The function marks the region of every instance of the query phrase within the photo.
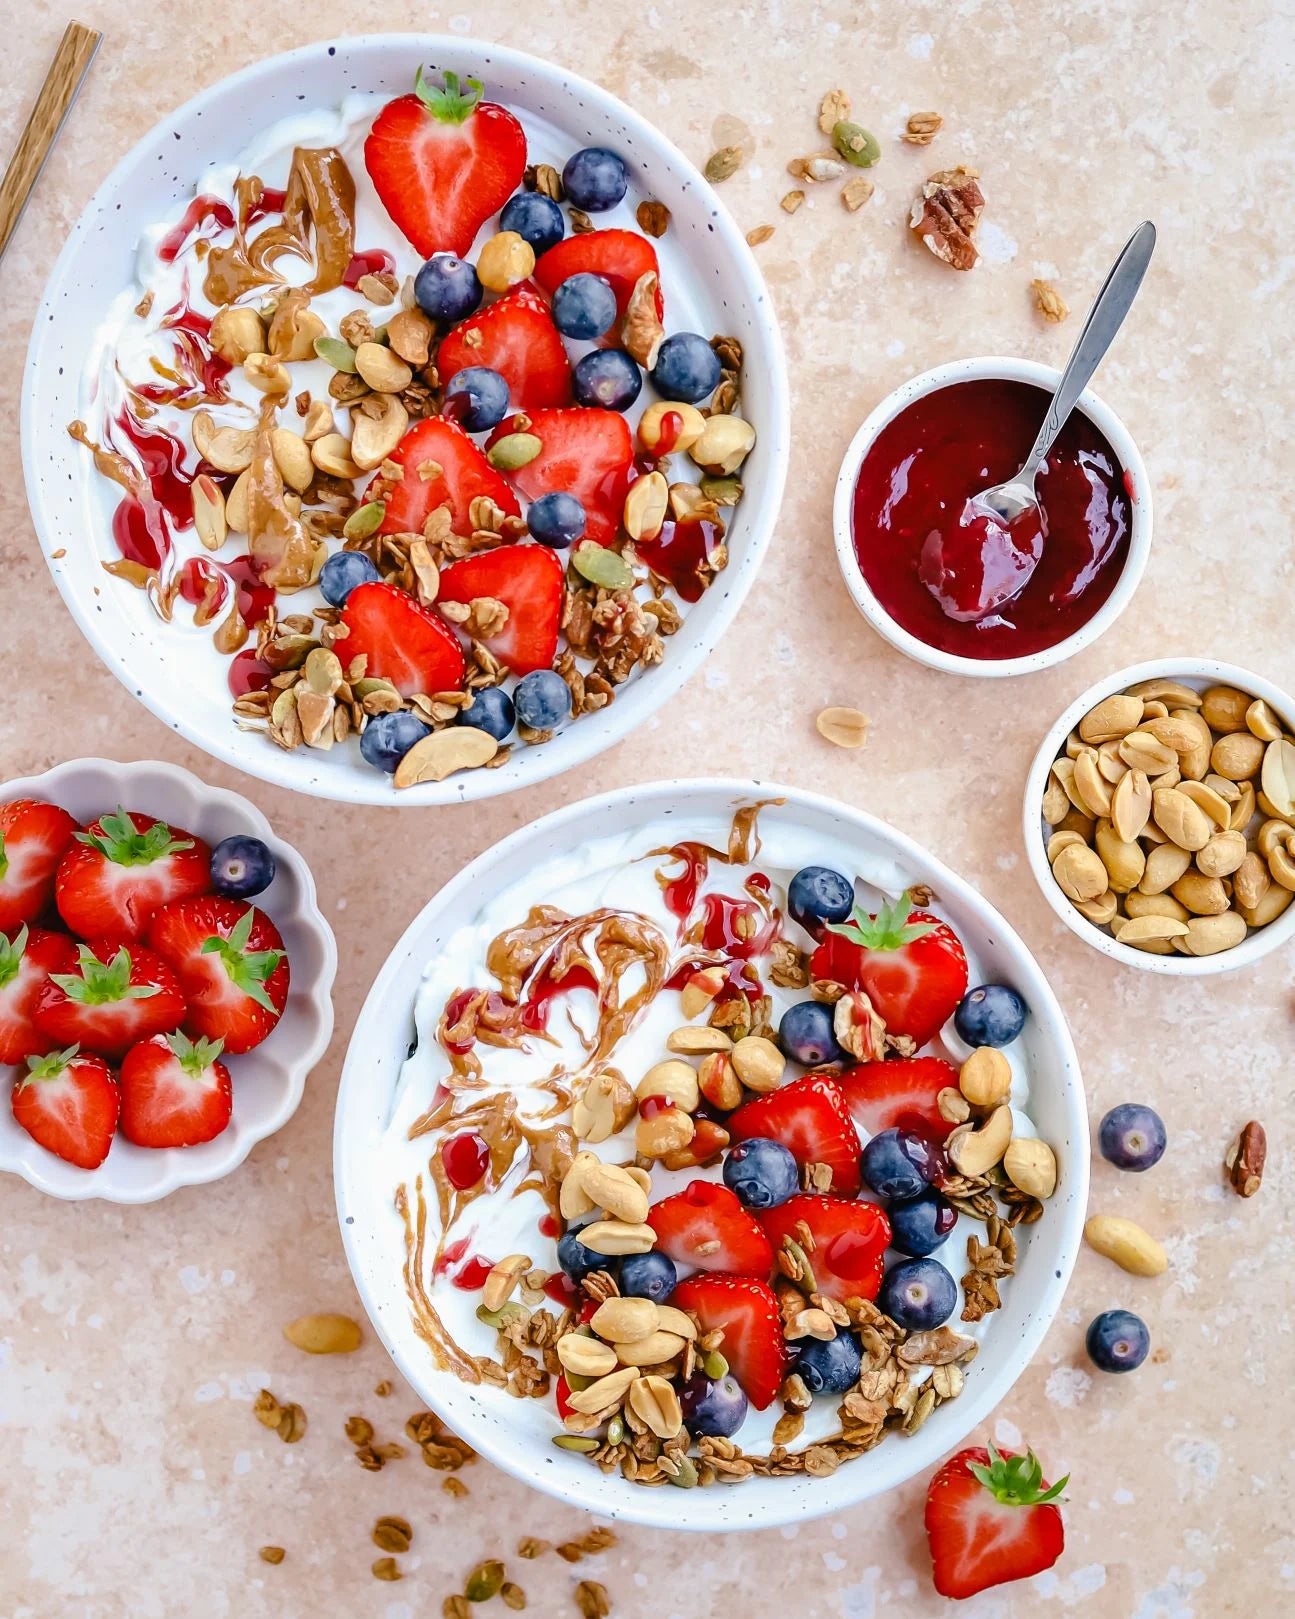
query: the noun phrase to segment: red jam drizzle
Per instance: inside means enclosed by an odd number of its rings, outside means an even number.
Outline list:
[[[449,1138],[443,1143],[440,1150],[445,1173],[450,1183],[456,1190],[465,1191],[478,1185],[484,1177],[490,1162],[489,1146],[477,1132],[463,1131]]]
[[[778,936],[779,920],[777,915],[765,917],[753,902],[736,899],[722,894],[710,893],[702,899],[703,915],[701,943],[705,949],[723,951],[731,960],[746,961],[767,953]]]
[[[578,963],[573,965],[561,979],[551,977],[551,963],[545,963],[528,983],[523,1001],[522,1023],[536,1033],[547,1030],[550,1007],[554,998],[582,989],[597,993],[598,981],[590,969]]]
[[[469,1254],[469,1239],[465,1237],[446,1247],[434,1266],[434,1276],[447,1276],[452,1285],[465,1291],[477,1291],[482,1288],[494,1262],[487,1258]]]
[[[162,239],[157,250],[157,258],[164,263],[172,263],[193,234],[210,220],[219,228],[210,234],[214,237],[221,230],[232,229],[236,221],[230,207],[218,197],[199,195],[192,199],[180,220]]]
[[[249,226],[272,214],[282,214],[286,198],[286,190],[268,187],[263,187],[260,197],[248,208],[244,222],[245,226]]]
[[[268,689],[275,672],[270,665],[259,658],[253,649],[248,648],[235,655],[229,665],[227,679],[232,697],[237,698],[252,692]]]
[[[575,1286],[564,1272],[559,1271],[552,1274],[545,1283],[542,1290],[549,1299],[563,1308],[570,1307],[578,1292]]]
[[[556,1216],[550,1213],[545,1213],[538,1222],[538,1228],[540,1235],[556,1240],[562,1233],[561,1225]]]
[[[662,892],[663,901],[672,914],[683,921],[689,917],[695,907],[699,890],[706,877],[709,867],[709,854],[706,846],[685,841],[670,847],[666,858],[680,865],[682,871],[664,884]]]
[[[111,526],[114,539],[122,558],[152,570],[160,570],[164,559],[170,554],[171,543],[160,506],[154,501],[143,501],[128,492],[122,498],[114,511]]]
[[[672,587],[683,601],[690,603],[698,601],[704,592],[706,581],[703,569],[722,540],[722,531],[706,518],[687,518],[680,520],[667,520],[658,538],[649,544],[639,543],[636,547],[639,557],[654,573]]]
[[[205,558],[193,557],[186,560],[179,571],[178,587],[181,598],[195,606],[206,604],[209,616],[220,610],[227,598],[230,588],[224,569]]]
[[[274,588],[264,583],[250,559],[245,556],[217,564],[237,588],[237,603],[240,615],[248,627],[256,627],[265,618],[276,598]]]
[[[124,407],[112,418],[108,441],[115,445],[122,436],[130,443],[150,488],[153,503],[160,507],[175,529],[181,530],[193,524],[191,486],[194,476],[183,469],[184,447],[174,435],[158,426],[140,421],[128,408]],[[169,551],[169,540],[163,549]]]
[[[229,397],[226,381],[231,369],[231,364],[213,351],[210,339],[211,319],[188,305],[187,292],[161,319],[159,328],[175,332],[174,365],[168,369],[155,360],[153,365],[160,375],[168,379],[167,383],[145,382],[131,385],[131,392],[152,403],[191,408],[202,403],[226,401]]]
[[[366,275],[393,273],[395,269],[395,258],[383,248],[356,252],[351,259],[343,275],[343,284],[350,289],[355,289],[362,278]]]

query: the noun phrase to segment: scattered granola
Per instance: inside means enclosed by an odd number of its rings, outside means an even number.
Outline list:
[[[768,224],[762,224],[747,232],[746,237],[749,246],[759,246],[771,239],[775,232],[775,226]]]
[[[668,229],[671,217],[670,212],[666,205],[656,200],[645,200],[637,205],[636,219],[640,229],[653,238],[661,238]]]
[[[276,1545],[264,1545],[259,1548],[258,1555],[263,1562],[273,1565],[281,1564],[285,1560],[286,1553],[284,1548]]]
[[[908,118],[905,129],[900,139],[911,145],[925,146],[931,143],[943,125],[943,118],[939,113],[930,111],[912,113]]]
[[[1031,283],[1036,309],[1045,321],[1050,324],[1057,324],[1066,320],[1069,314],[1069,306],[1053,283],[1040,279],[1035,279]]]
[[[852,178],[842,189],[841,196],[842,205],[850,212],[858,212],[871,198],[875,189],[872,181],[863,175]]]
[[[731,177],[744,162],[744,154],[740,146],[730,145],[718,149],[708,158],[703,171],[707,180],[714,184],[721,183]]]
[[[806,194],[803,190],[797,188],[791,190],[784,194],[780,201],[780,206],[783,211],[789,214],[795,214],[804,203]]]
[[[1245,1125],[1225,1157],[1225,1167],[1231,1187],[1243,1198],[1249,1198],[1258,1191],[1262,1182],[1267,1150],[1266,1133],[1259,1121],[1251,1120]]]
[[[583,1580],[577,1586],[574,1593],[576,1606],[583,1619],[606,1619],[611,1612],[611,1605],[605,1586],[595,1581]]]

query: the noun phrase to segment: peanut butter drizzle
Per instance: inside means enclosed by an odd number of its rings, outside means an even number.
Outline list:
[[[286,506],[283,479],[272,453],[271,436],[276,423],[278,396],[267,396],[263,404],[249,472],[248,495],[248,555],[265,583],[285,593],[302,589],[312,581],[317,543],[301,518],[293,515]]]
[[[92,452],[96,468],[103,476],[116,483],[129,493],[139,497],[147,490],[147,483],[142,472],[124,456],[115,451],[106,449],[90,437],[86,424],[78,419],[69,424],[67,431],[71,438]]]
[[[232,303],[257,287],[283,283],[275,263],[284,253],[315,264],[315,275],[302,289],[311,296],[340,286],[354,252],[355,183],[346,162],[337,148],[296,149],[293,154],[281,223],[268,225],[249,241],[246,232],[246,217],[264,189],[258,177],[241,178],[237,183],[238,223],[234,240],[228,246],[212,247],[208,255],[203,291],[216,306]]]
[[[436,1188],[442,1235],[435,1254],[439,1261],[450,1229],[466,1209],[480,1196],[497,1190],[513,1162],[523,1138],[523,1129],[517,1117],[517,1098],[511,1091],[502,1091],[478,1101],[461,1113],[452,1113],[445,1121],[445,1127],[455,1132],[473,1131],[485,1141],[489,1154],[489,1169],[475,1186],[460,1190],[452,1185],[446,1174],[441,1152],[434,1151],[429,1162],[429,1170]]]
[[[414,1181],[414,1210],[411,1215],[407,1190],[404,1183],[397,1187],[394,1202],[403,1222],[405,1256],[403,1275],[415,1330],[428,1346],[437,1365],[452,1372],[463,1381],[473,1384],[481,1383],[481,1374],[471,1359],[451,1337],[431,1300],[426,1281],[426,1234],[427,1208],[422,1179],[419,1175]]]

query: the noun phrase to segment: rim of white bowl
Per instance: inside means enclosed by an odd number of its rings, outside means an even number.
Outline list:
[[[982,1385],[956,1403],[956,1433],[926,1429],[906,1440],[905,1463],[895,1476],[871,1489],[845,1488],[870,1476],[845,1467],[813,1494],[761,1512],[758,1519],[689,1518],[684,1493],[674,1513],[663,1513],[664,1492],[652,1491],[640,1507],[635,1492],[608,1500],[608,1482],[599,1473],[552,1472],[552,1458],[495,1441],[493,1428],[471,1434],[471,1440],[487,1459],[524,1483],[605,1517],[657,1527],[703,1531],[763,1528],[820,1517],[898,1487],[957,1446],[1001,1403],[1034,1357],[1059,1310],[1080,1248],[1088,1197],[1090,1134],[1081,1068],[1063,1009],[1036,957],[998,910],[973,886],[909,836],[883,820],[829,796],[773,782],[732,778],[673,778],[628,789],[635,803],[660,801],[664,813],[678,815],[690,794],[715,793],[736,800],[780,798],[787,804],[842,818],[868,836],[890,841],[903,857],[928,873],[931,884],[977,912],[986,912],[1004,947],[1025,963],[1032,1012],[1045,1005],[1058,1054],[1067,1142],[1065,1200],[1051,1206],[1048,1223],[1056,1243],[1040,1298],[1026,1328]],[[333,1137],[334,1186],[342,1240],[353,1279],[373,1329],[409,1385],[449,1422],[439,1397],[439,1381],[447,1375],[422,1358],[416,1365],[390,1336],[368,1280],[369,1261],[361,1246],[365,1235],[351,1213],[348,1110],[373,1080],[368,1026],[406,1028],[413,1013],[411,1000],[391,1009],[385,1004],[418,951],[428,912],[460,904],[483,883],[494,863],[531,837],[568,828],[580,840],[589,816],[625,802],[627,789],[614,790],[558,808],[486,848],[433,895],[391,949],[371,986],[354,1024],[338,1090]]]
[[[465,803],[516,792],[577,768],[633,734],[693,676],[724,638],[757,577],[777,523],[790,457],[790,399],[781,331],[766,282],[743,233],[710,183],[665,133],[614,94],[553,62],[504,45],[465,36],[407,33],[338,36],[258,60],[208,86],[151,127],[102,181],[69,234],[47,281],[33,324],[22,387],[21,450],[29,505],[43,553],[66,607],[106,667],[157,717],[206,753],[261,781],[332,801],[404,808]],[[635,143],[659,164],[663,150],[682,187],[704,195],[731,271],[765,344],[759,367],[770,384],[769,420],[758,423],[761,461],[757,487],[750,481],[741,548],[711,588],[718,598],[707,634],[680,632],[662,663],[620,689],[616,702],[571,724],[548,744],[520,749],[498,770],[475,770],[396,791],[387,775],[357,763],[342,792],[311,774],[306,748],[290,754],[266,744],[263,759],[237,747],[234,723],[200,730],[187,723],[182,705],[169,706],[164,691],[144,688],[130,670],[127,638],[107,634],[101,613],[83,611],[54,552],[65,544],[45,506],[40,438],[50,427],[34,406],[37,383],[54,330],[57,292],[109,196],[151,163],[159,149],[169,145],[176,122],[201,116],[213,100],[288,70],[307,72],[312,64],[339,51],[407,50],[411,60],[487,61],[559,81],[576,96],[591,97],[621,122]]]
[[[833,508],[834,541],[839,568],[854,605],[884,640],[915,661],[942,672],[981,678],[1003,678],[1034,673],[1068,660],[1094,642],[1120,617],[1138,587],[1149,557],[1152,534],[1152,501],[1150,481],[1138,447],[1117,413],[1090,389],[1081,394],[1077,406],[1107,439],[1127,475],[1132,492],[1129,549],[1124,568],[1110,596],[1092,618],[1066,638],[1035,653],[1007,659],[977,659],[934,648],[898,624],[873,593],[858,562],[853,539],[853,496],[862,461],[881,431],[914,400],[953,384],[985,378],[1027,382],[1054,392],[1062,376],[1058,369],[1035,361],[1001,356],[980,356],[945,363],[917,375],[893,390],[865,418],[845,451],[835,488]]]
[[[1231,685],[1267,702],[1295,732],[1295,699],[1265,678],[1228,662],[1207,659],[1175,658],[1152,660],[1117,671],[1092,686],[1067,707],[1043,739],[1028,773],[1023,803],[1023,831],[1026,851],[1035,880],[1053,911],[1084,942],[1116,962],[1143,971],[1181,977],[1213,976],[1249,967],[1295,936],[1295,902],[1271,924],[1253,931],[1236,947],[1212,956],[1155,955],[1126,946],[1082,916],[1062,892],[1052,874],[1047,858],[1041,804],[1052,762],[1064,751],[1065,738],[1095,703],[1138,682],[1154,678]]]

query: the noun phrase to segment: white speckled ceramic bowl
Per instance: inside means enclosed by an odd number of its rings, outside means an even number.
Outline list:
[[[740,230],[695,167],[641,116],[597,86],[548,63],[491,43],[425,34],[385,34],[315,44],[257,63],[203,91],[162,121],[126,156],[97,192],[59,256],[35,319],[23,388],[22,443],[29,501],[46,560],[69,609],[104,663],[152,711],[190,741],[256,778],[334,800],[422,807],[487,797],[529,786],[586,762],[642,724],[697,670],[724,633],[756,577],[778,513],[789,453],[789,406],[782,345],[765,283]],[[488,94],[548,130],[554,156],[594,143],[622,151],[631,170],[630,202],[652,196],[669,206],[672,223],[657,247],[667,299],[667,329],[731,333],[745,346],[742,409],[758,431],[758,445],[743,468],[746,496],[730,516],[727,567],[669,642],[664,662],[618,690],[615,702],[570,724],[545,746],[516,746],[506,764],[395,792],[389,777],[364,764],[355,745],[285,752],[234,725],[222,660],[205,632],[178,633],[161,624],[141,592],[104,576],[100,563],[116,555],[109,527],[113,495],[65,426],[84,411],[82,371],[101,312],[132,278],[135,248],[142,228],[180,209],[208,164],[235,159],[269,124],[310,102],[333,106],[353,91],[404,93],[420,63],[484,79]]]
[[[3,783],[0,801],[29,797],[59,804],[84,824],[118,805],[150,814],[192,832],[212,844],[237,832],[257,836],[269,845],[276,859],[276,876],[267,891],[255,899],[280,930],[291,962],[291,984],[284,1015],[270,1036],[252,1051],[229,1059],[233,1096],[232,1121],[211,1141],[187,1148],[150,1149],[136,1146],[118,1134],[104,1163],[92,1172],[67,1163],[37,1144],[13,1119],[9,1105],[9,1086],[14,1070],[0,1066],[4,1099],[0,1106],[0,1169],[20,1175],[37,1189],[66,1200],[93,1198],[129,1204],[152,1202],[181,1187],[218,1180],[241,1164],[255,1145],[284,1126],[299,1105],[307,1077],[328,1046],[333,1026],[331,991],[338,961],[332,931],[318,908],[311,870],[293,847],[277,837],[263,813],[239,794],[209,786],[183,768],[157,761],[119,762],[93,758],[67,761],[42,774]]]
[[[396,945],[374,983],[354,1029],[338,1098],[334,1138],[335,1184],[341,1228],[352,1272],[372,1323],[401,1371],[421,1397],[483,1455],[527,1483],[600,1515],[676,1529],[713,1530],[764,1528],[842,1510],[903,1483],[959,1444],[1003,1399],[1040,1345],[1061,1301],[1080,1242],[1088,1185],[1088,1126],[1077,1057],[1060,1007],[1042,971],[1018,936],[978,893],[903,834],[846,805],[792,788],[749,781],[665,781],[572,804],[524,827],[478,857],[432,898]],[[786,824],[809,859],[827,840],[846,838],[862,859],[883,859],[903,882],[932,886],[935,906],[963,937],[986,975],[1014,984],[1032,1009],[1021,1044],[1030,1079],[1029,1116],[1058,1154],[1060,1183],[1043,1219],[1025,1233],[1018,1266],[958,1400],[940,1407],[911,1439],[895,1435],[830,1478],[749,1479],[736,1488],[643,1489],[552,1447],[556,1418],[550,1400],[517,1400],[499,1388],[469,1386],[435,1365],[412,1320],[403,1280],[404,1230],[392,1203],[396,1172],[383,1136],[413,1028],[413,1007],[423,969],[460,925],[547,859],[607,833],[628,833],[668,815],[684,837],[697,822],[725,824],[741,803],[783,799],[761,811],[761,829]]]

